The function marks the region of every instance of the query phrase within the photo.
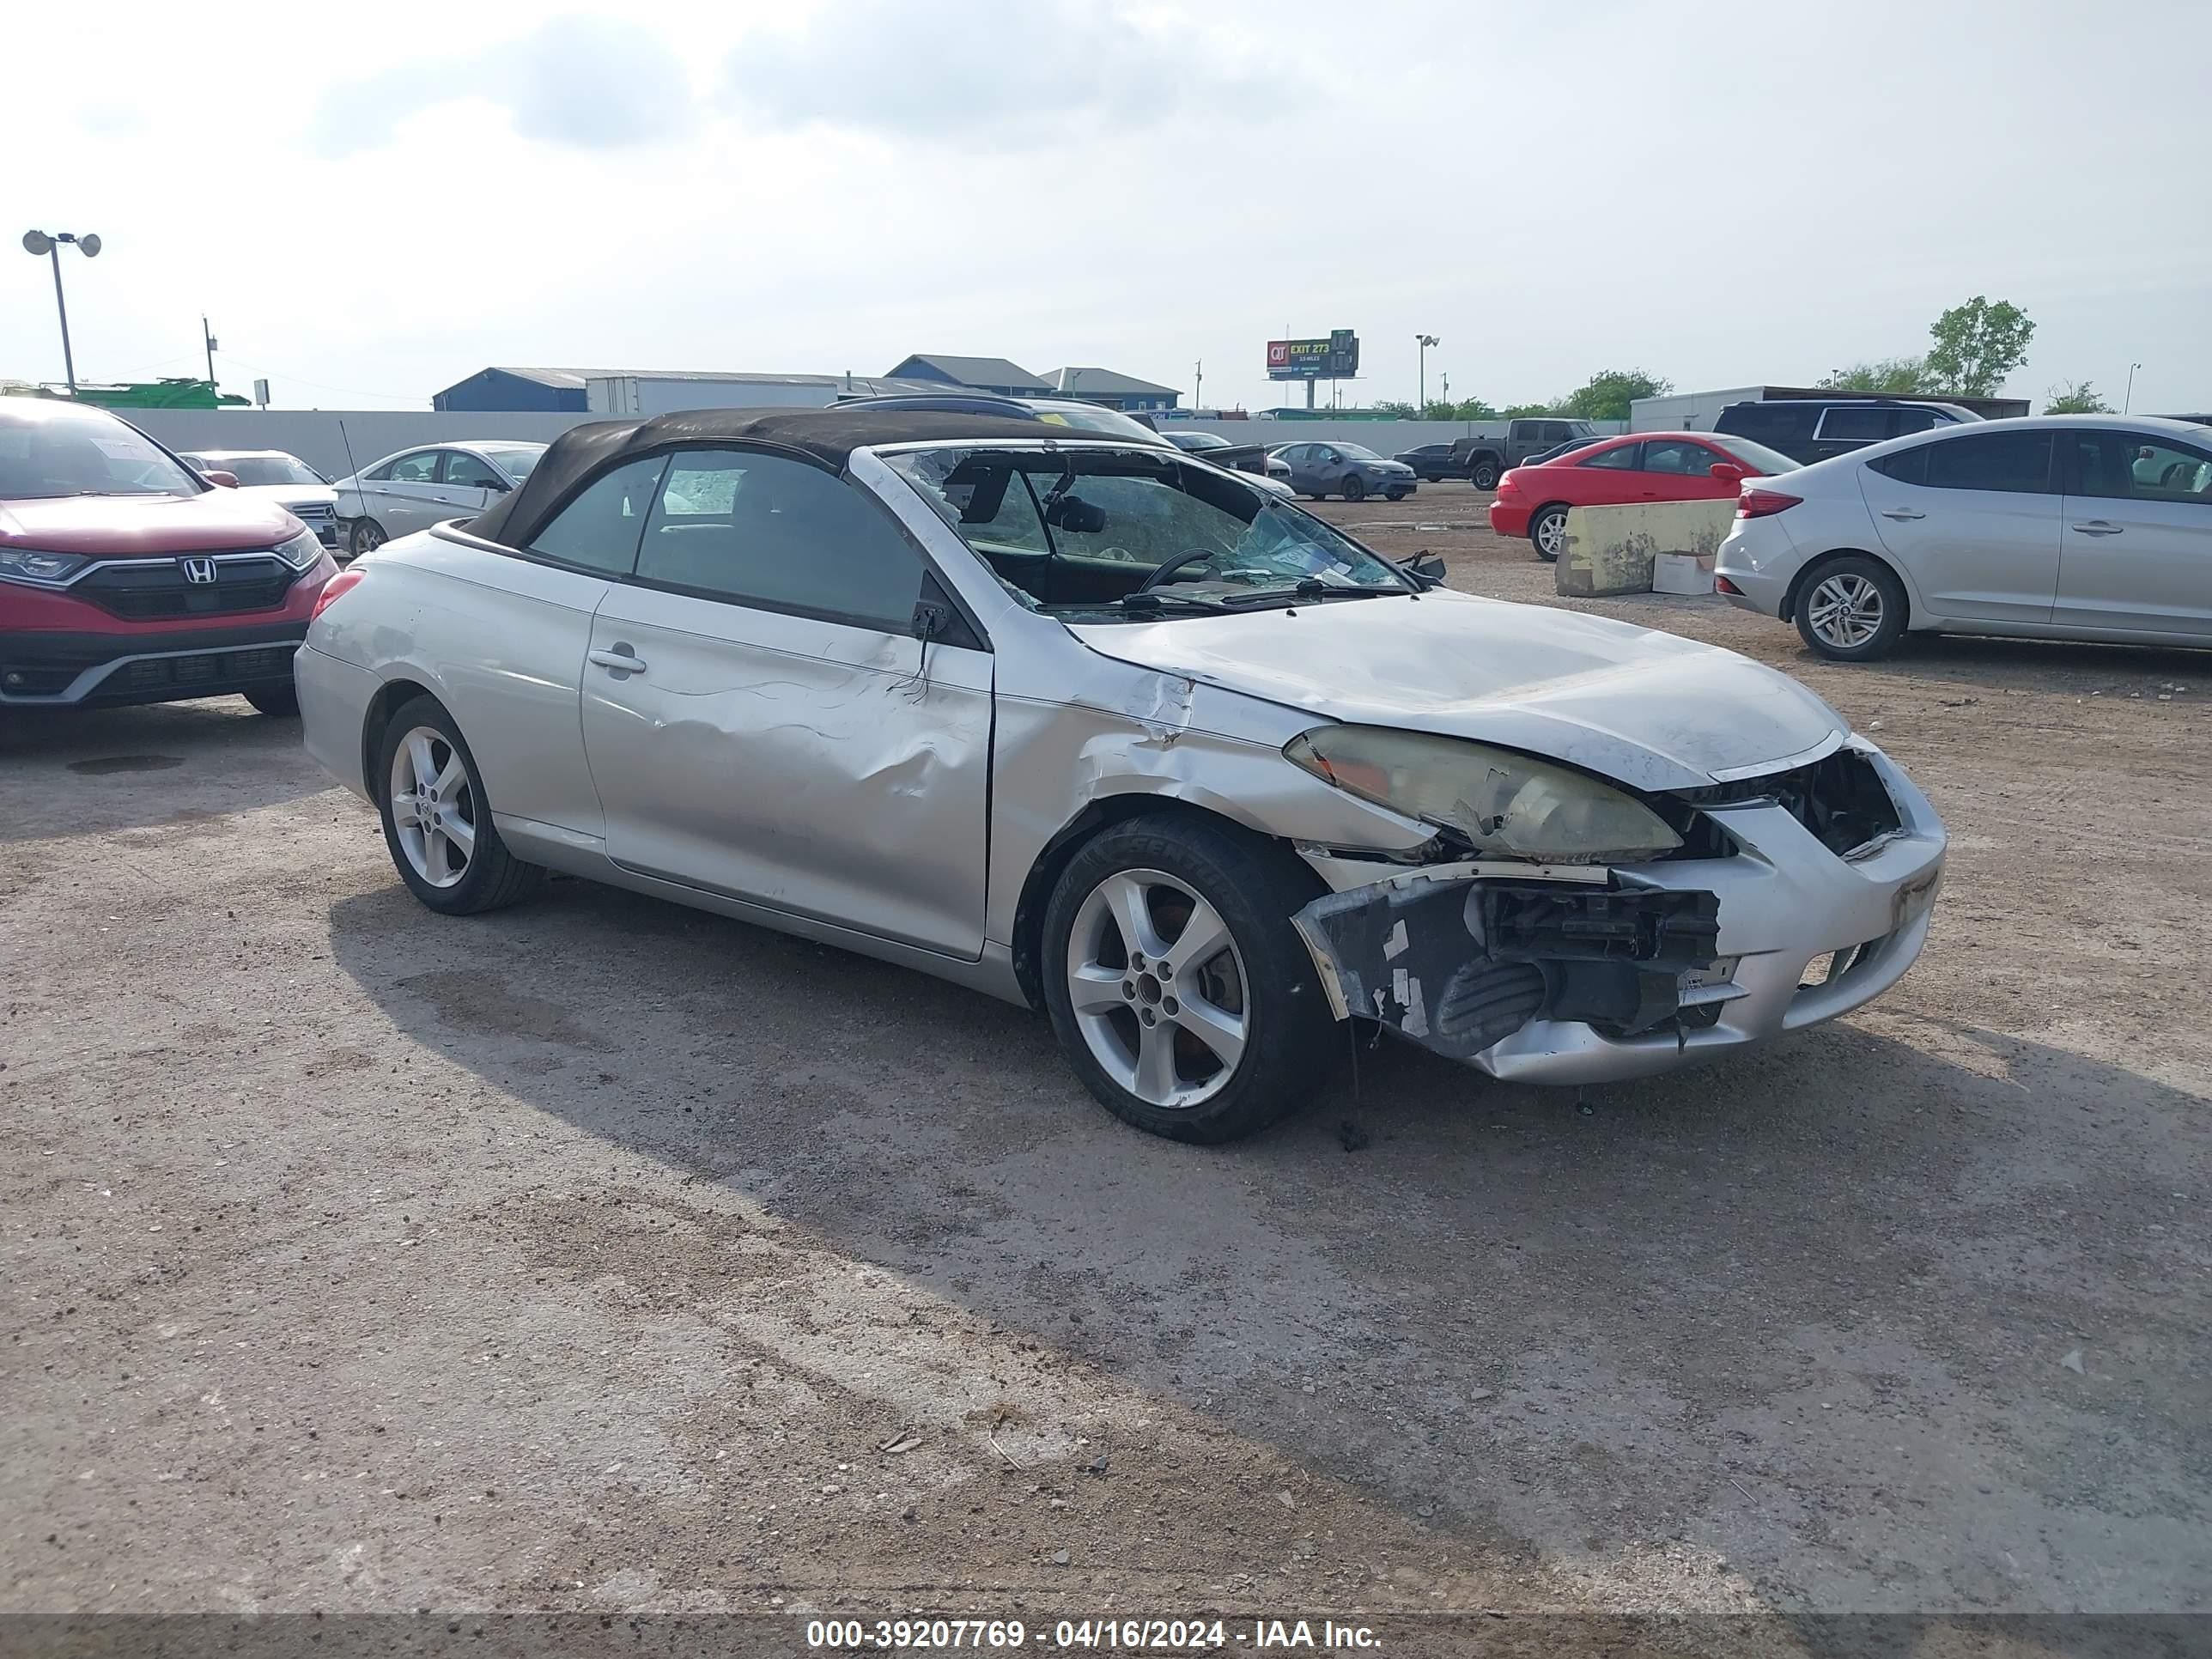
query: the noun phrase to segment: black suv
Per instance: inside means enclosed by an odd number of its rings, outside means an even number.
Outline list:
[[[1898,436],[1929,430],[1938,425],[1978,421],[1981,417],[1960,405],[1923,400],[1861,398],[1832,399],[1800,399],[1736,403],[1724,408],[1711,429],[1749,439],[1808,465]]]

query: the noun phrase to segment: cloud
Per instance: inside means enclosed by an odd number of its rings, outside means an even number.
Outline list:
[[[696,113],[685,68],[666,43],[650,31],[610,18],[566,15],[550,19],[520,40],[437,59],[419,59],[331,88],[314,112],[309,142],[326,155],[343,155],[387,143],[400,123],[428,109],[465,100],[484,100],[505,110],[516,132],[526,138],[587,149],[622,149],[681,136],[693,126]]]
[[[955,8],[902,0],[846,0],[817,10],[803,32],[750,33],[726,59],[723,86],[726,100],[774,128],[820,125],[959,140],[1018,124],[1043,140],[1077,125],[1147,125],[1180,114],[1244,112],[1287,89],[1258,64],[1224,60],[1218,42],[1181,24],[1172,34],[1150,31],[1099,0],[995,0]]]

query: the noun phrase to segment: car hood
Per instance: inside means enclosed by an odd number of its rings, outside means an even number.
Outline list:
[[[1565,761],[1639,789],[1664,792],[1708,786],[1720,775],[1781,766],[1847,734],[1847,722],[1794,679],[1733,652],[1603,617],[1434,590],[1419,598],[1341,601],[1224,617],[1076,627],[1072,632],[1101,654],[1309,711],[1331,720],[1398,727],[1475,739]]]
[[[335,487],[311,484],[291,483],[286,484],[252,486],[239,486],[236,493],[261,497],[287,507],[295,504],[330,506],[335,503],[337,492]]]
[[[0,501],[0,545],[112,557],[151,556],[270,546],[299,532],[301,526],[278,501],[246,490],[216,488],[196,495],[88,495]]]

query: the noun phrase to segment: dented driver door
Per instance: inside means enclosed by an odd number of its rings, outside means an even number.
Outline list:
[[[605,813],[608,857],[635,872],[969,960],[981,957],[983,936],[993,658],[985,651],[918,641],[910,630],[925,570],[921,556],[879,505],[853,485],[799,459],[734,448],[678,453],[645,529],[635,580],[611,588],[594,620],[581,703],[586,752]]]

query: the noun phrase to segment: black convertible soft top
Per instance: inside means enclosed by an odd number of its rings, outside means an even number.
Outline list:
[[[703,444],[738,442],[776,447],[842,473],[854,449],[902,442],[1095,438],[1099,435],[1038,420],[936,411],[900,411],[835,407],[813,410],[712,410],[677,412],[647,418],[591,422],[572,428],[555,440],[521,485],[467,525],[469,533],[517,549],[526,547],[586,478],[612,466],[660,450]]]

